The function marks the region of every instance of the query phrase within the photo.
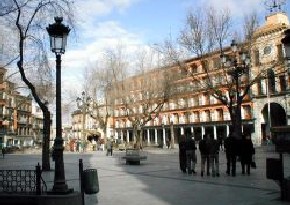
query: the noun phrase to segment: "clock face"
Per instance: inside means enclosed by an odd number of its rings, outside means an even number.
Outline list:
[[[272,51],[272,46],[268,45],[264,47],[264,55],[267,55],[271,53]]]

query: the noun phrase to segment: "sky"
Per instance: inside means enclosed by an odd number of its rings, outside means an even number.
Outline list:
[[[162,43],[163,40],[171,35],[174,40],[184,24],[187,11],[191,8],[197,7],[202,9],[204,5],[209,5],[219,9],[226,8],[230,9],[232,17],[238,22],[247,13],[256,10],[263,19],[266,13],[264,1],[260,0],[166,0],[75,0],[77,11],[76,16],[77,23],[74,31],[69,35],[72,35],[68,43],[66,52],[63,56],[62,76],[64,89],[73,87],[70,85],[77,83],[78,86],[73,86],[81,96],[83,80],[83,72],[84,68],[95,64],[106,48],[115,48],[119,43],[137,47],[158,44]]]

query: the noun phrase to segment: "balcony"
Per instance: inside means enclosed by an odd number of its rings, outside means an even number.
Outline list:
[[[245,120],[249,120],[253,118],[252,117],[250,113],[246,114],[245,113],[244,118]]]
[[[43,129],[43,125],[41,124],[42,125],[34,124],[33,125],[33,129]]]
[[[7,101],[8,100],[0,98],[0,105],[6,105]]]
[[[6,89],[6,84],[5,83],[1,83],[0,86],[0,90],[2,90]]]
[[[28,120],[24,118],[20,118],[18,122],[20,124],[28,124]]]

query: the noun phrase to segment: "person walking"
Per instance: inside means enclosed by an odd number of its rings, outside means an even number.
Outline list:
[[[199,147],[201,158],[201,176],[203,177],[205,170],[205,164],[207,164],[207,173],[208,177],[210,175],[209,170],[209,160],[208,145],[207,146],[208,140],[208,135],[203,135],[203,139],[202,140],[201,139],[199,143]]]
[[[232,131],[226,139],[225,139],[224,143],[224,147],[226,151],[227,167],[226,173],[229,175],[232,175],[234,178],[236,175],[236,169],[237,151],[238,148],[237,141],[235,134]]]
[[[196,149],[195,144],[194,137],[192,137],[188,136],[186,140],[185,147],[186,153],[187,169],[187,173],[189,174],[193,174],[191,173],[195,174],[196,173],[195,170],[195,151]]]
[[[1,151],[2,153],[2,157],[5,158],[5,150],[6,152],[5,147],[2,147]]]
[[[222,151],[224,151],[224,144],[223,146],[224,142],[222,141],[224,141],[222,136],[219,136],[218,139],[219,149]]]
[[[185,173],[186,173],[186,153],[185,140],[185,136],[183,135],[181,135],[179,141],[179,158],[180,170]]]
[[[243,135],[243,137],[241,143],[241,154],[240,156],[241,158],[242,174],[245,174],[245,168],[248,175],[250,175],[250,169],[252,161],[252,156],[254,152],[253,144],[251,140],[251,136],[249,135]]]
[[[113,152],[113,150],[112,152],[113,148],[112,141],[108,139],[106,143],[106,147],[107,151],[106,156],[111,155],[112,157]]]
[[[168,137],[166,139],[166,146],[169,150],[170,146],[170,141]]]

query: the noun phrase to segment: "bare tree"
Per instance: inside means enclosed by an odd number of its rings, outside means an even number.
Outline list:
[[[91,86],[90,87],[93,98],[93,105],[91,111],[91,116],[95,121],[96,119],[97,127],[103,131],[105,140],[106,141],[109,122],[109,118],[114,117],[114,112],[115,106],[114,102],[115,100],[115,96],[111,94],[113,87],[114,83],[125,78],[127,72],[126,67],[128,64],[126,61],[127,58],[125,52],[124,46],[119,45],[114,49],[107,49],[103,57],[98,64],[96,64],[90,73]]]
[[[115,104],[116,110],[120,113],[119,120],[123,117],[130,121],[133,129],[133,134],[135,138],[136,148],[140,148],[142,145],[143,128],[151,121],[159,117],[165,103],[168,102],[171,91],[171,74],[166,72],[166,69],[151,70],[146,66],[150,66],[154,63],[148,61],[152,61],[150,51],[147,52],[143,50],[144,51],[136,53],[135,63],[133,67],[136,69],[139,74],[132,76],[127,76],[122,80],[117,81],[113,84],[112,89],[110,93],[111,96],[114,96],[115,100]],[[159,119],[158,123],[161,125],[162,123]]]
[[[244,23],[243,27],[244,35],[244,41],[252,41],[254,36],[253,37],[254,33],[259,26],[259,22],[258,15],[256,11],[254,11],[249,14],[246,14],[244,17]]]
[[[48,92],[51,88],[52,76],[47,57],[45,44],[43,41],[47,35],[45,30],[49,17],[53,14],[66,16],[70,20],[71,12],[72,14],[71,7],[72,1],[68,0],[5,0],[1,2],[2,6],[0,9],[0,15],[4,18],[3,21],[17,36],[18,41],[16,58],[17,56],[17,66],[22,79],[30,90],[34,99],[40,107],[43,113],[44,122],[43,137],[42,162],[42,170],[50,170],[49,153],[50,121],[50,112],[48,108],[48,96],[52,96]],[[40,74],[36,76],[41,76],[40,80],[36,80],[35,76],[31,76],[30,73],[36,74]]]

